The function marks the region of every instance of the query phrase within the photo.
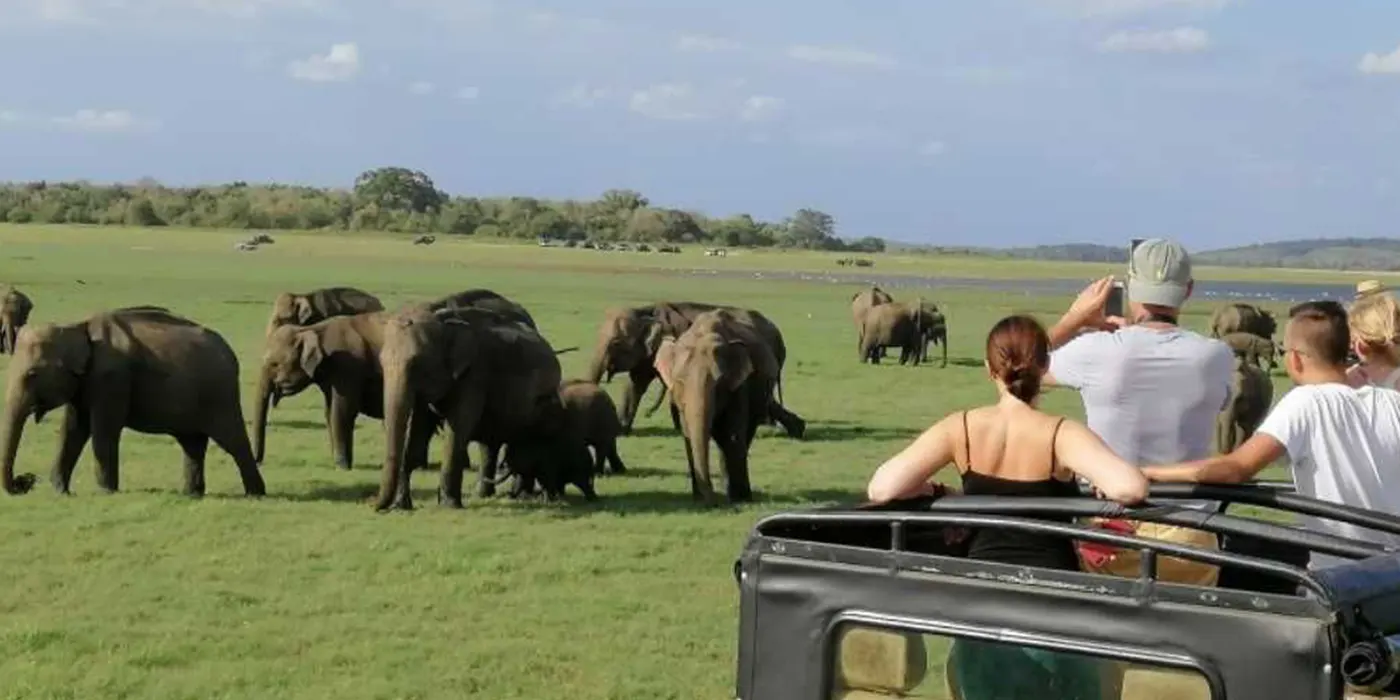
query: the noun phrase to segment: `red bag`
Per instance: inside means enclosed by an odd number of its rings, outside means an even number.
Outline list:
[[[1082,561],[1093,567],[1103,567],[1117,555],[1122,549],[1108,544],[1096,542],[1076,541],[1075,546]],[[1092,526],[1125,534],[1131,534],[1135,532],[1136,528],[1134,524],[1124,519],[1105,519],[1092,523]]]

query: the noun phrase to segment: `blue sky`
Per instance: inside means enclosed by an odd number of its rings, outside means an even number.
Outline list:
[[[1115,243],[1137,236],[1168,235],[1196,249],[1296,237],[1395,235],[1400,224],[1400,6],[1389,0],[806,0],[518,0],[2,0],[0,4],[0,179],[130,180],[145,176],[180,184],[241,180],[348,186],[360,171],[385,164],[422,169],[450,193],[590,198],[613,186],[639,189],[658,205],[778,219],[806,206],[835,215],[840,234],[953,244]]]

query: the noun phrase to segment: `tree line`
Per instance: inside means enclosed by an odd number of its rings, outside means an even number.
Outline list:
[[[448,195],[423,172],[400,167],[383,167],[362,172],[349,189],[238,182],[209,186],[169,187],[147,178],[131,184],[96,184],[85,182],[42,182],[0,183],[0,221],[18,224],[36,223],[239,229],[380,231],[513,238],[710,244],[733,247],[769,247],[882,253],[886,243],[875,236],[848,241],[837,236],[833,216],[807,207],[778,222],[759,221],[747,214],[712,219],[699,212],[654,206],[642,193],[626,189],[610,189],[593,201],[551,200],[528,197],[477,197]]]

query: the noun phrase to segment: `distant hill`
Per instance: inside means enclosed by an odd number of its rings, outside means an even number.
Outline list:
[[[1333,239],[1311,239],[1263,243],[1240,247],[1192,252],[1192,259],[1195,264],[1234,267],[1279,267],[1309,269],[1400,271],[1400,238],[1337,238]],[[998,249],[973,247],[921,246],[891,243],[890,250],[918,254],[962,254],[988,257],[1060,261],[1127,263],[1127,246],[1110,246],[1086,243],[1050,245]]]

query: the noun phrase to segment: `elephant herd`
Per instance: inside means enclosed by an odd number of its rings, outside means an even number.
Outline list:
[[[50,481],[59,493],[68,493],[78,456],[92,442],[99,490],[118,490],[121,430],[174,436],[185,455],[185,494],[203,495],[205,456],[210,440],[233,458],[247,495],[265,495],[268,414],[280,401],[314,387],[321,392],[332,462],[343,470],[353,465],[354,426],[358,416],[382,421],[385,444],[375,509],[411,509],[410,482],[413,471],[428,464],[428,443],[441,434],[442,456],[437,502],[462,508],[464,472],[472,468],[466,446],[476,442],[484,451],[476,493],[487,498],[509,477],[512,497],[541,491],[552,500],[571,484],[593,501],[595,476],[626,473],[617,438],[630,434],[646,389],[659,379],[660,391],[647,416],[667,400],[672,424],[683,440],[693,497],[709,505],[717,501],[711,477],[710,443],[719,447],[729,501],[751,500],[747,456],[758,425],[775,423],[791,438],[803,439],[807,422],[784,405],[781,379],[788,350],[777,324],[757,310],[686,301],[668,301],[605,310],[585,378],[564,379],[557,355],[579,348],[554,349],[523,306],[488,289],[473,289],[389,311],[376,296],[351,286],[279,295],[266,327],[249,440],[240,398],[238,358],[220,333],[160,306],[109,309],[73,323],[26,325],[34,303],[20,291],[6,287],[0,299],[0,351],[13,354],[0,430],[0,486],[13,495],[31,491],[36,477],[14,472],[25,421],[64,408]],[[1215,310],[1210,334],[1230,344],[1236,355],[1233,392],[1217,423],[1217,448],[1227,452],[1254,432],[1272,402],[1272,384],[1260,361],[1276,367],[1275,320],[1268,312],[1247,304],[1229,304]],[[937,306],[921,299],[899,302],[875,285],[851,298],[860,362],[878,363],[887,347],[899,348],[901,364],[927,362],[929,342],[940,344],[947,366],[947,323]],[[626,377],[619,405],[600,385],[618,375]]]
[[[261,469],[266,456],[268,412],[282,400],[315,386],[322,393],[333,462],[341,469],[352,468],[354,423],[359,415],[382,421],[386,443],[375,509],[411,509],[410,478],[415,469],[426,466],[429,440],[440,434],[444,443],[437,502],[460,509],[469,442],[484,448],[477,493],[488,498],[506,478],[513,478],[512,497],[534,492],[537,484],[551,500],[572,484],[593,501],[595,475],[625,473],[616,439],[629,433],[641,397],[653,379],[663,388],[652,412],[668,394],[672,421],[683,437],[694,498],[714,504],[708,443],[719,445],[730,501],[752,499],[746,458],[758,425],[777,422],[793,437],[802,438],[806,422],[782,404],[780,378],[787,350],[777,325],[756,310],[690,302],[665,302],[606,311],[588,378],[564,379],[557,355],[579,348],[553,349],[524,307],[490,290],[474,289],[390,311],[373,294],[348,286],[279,295],[265,330],[250,442],[240,399],[238,358],[220,333],[159,306],[109,309],[74,323],[26,325],[32,303],[13,289],[5,296],[3,348],[12,355],[0,437],[0,485],[11,495],[30,492],[37,478],[14,470],[25,421],[65,408],[51,478],[55,490],[67,494],[78,456],[91,440],[102,492],[118,490],[118,448],[122,429],[173,436],[185,453],[185,494],[204,494],[204,459],[210,439],[233,458],[248,496],[266,495]],[[598,384],[621,372],[630,379],[620,408]]]
[[[924,302],[922,297],[913,302],[896,303],[891,295],[873,284],[869,289],[858,292],[851,298],[851,307],[858,338],[858,350],[860,361],[878,364],[886,348],[895,347],[900,349],[899,363],[916,365],[927,361],[928,345],[931,341],[942,346],[942,367],[947,367],[947,327],[945,318],[936,305]]]

